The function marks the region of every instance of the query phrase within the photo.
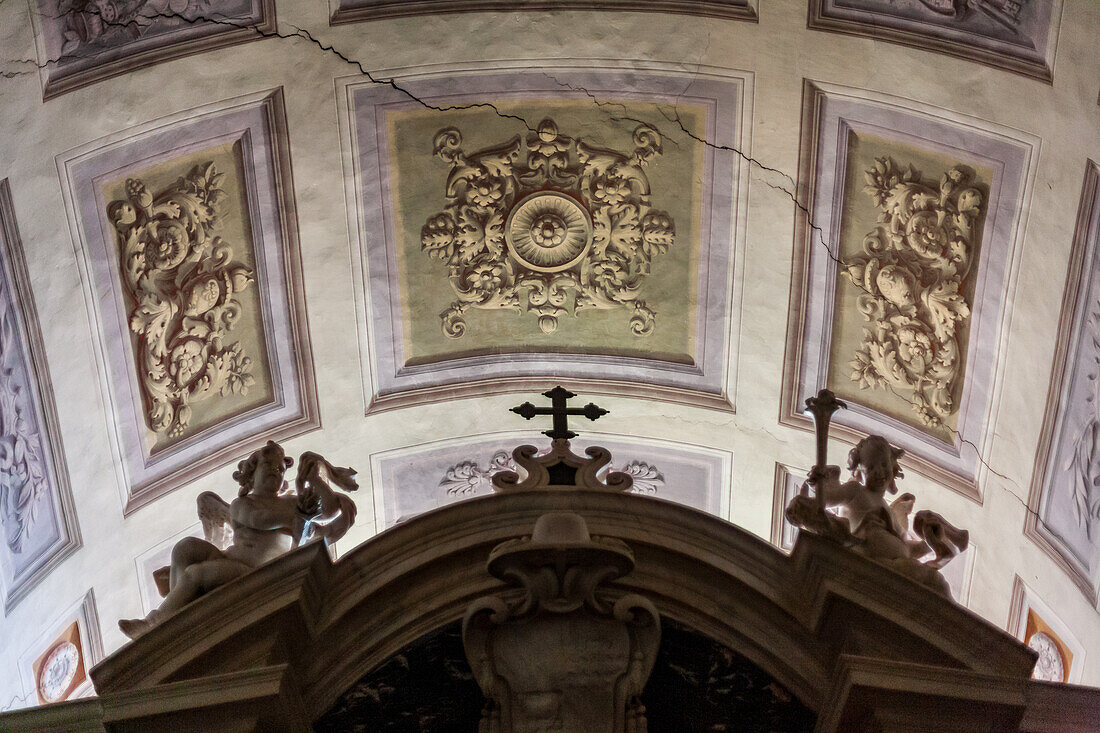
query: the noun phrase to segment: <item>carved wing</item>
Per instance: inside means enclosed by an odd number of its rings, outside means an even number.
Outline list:
[[[198,513],[203,526],[205,539],[224,551],[232,543],[233,533],[230,523],[230,505],[213,492],[205,491],[200,494],[197,499]]]

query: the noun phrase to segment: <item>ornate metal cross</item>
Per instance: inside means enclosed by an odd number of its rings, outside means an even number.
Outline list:
[[[538,415],[551,415],[553,419],[553,428],[543,433],[553,439],[569,439],[578,435],[568,429],[567,420],[567,415],[581,415],[593,421],[610,412],[590,402],[582,408],[570,408],[566,407],[566,400],[577,396],[560,386],[556,387],[542,394],[552,400],[552,406],[548,408],[537,408],[529,401],[510,410],[529,420]]]

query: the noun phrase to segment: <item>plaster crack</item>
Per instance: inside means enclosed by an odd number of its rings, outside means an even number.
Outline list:
[[[248,30],[265,39],[304,40],[356,69],[373,84],[389,87],[424,108],[439,112],[486,109],[503,118],[519,122],[530,132],[538,132],[538,128],[521,115],[503,111],[491,102],[474,102],[452,105],[436,105],[420,97],[394,79],[378,77],[360,61],[318,38],[309,30],[284,21],[279,23],[292,32],[263,29],[252,23],[237,22],[225,16],[211,15],[190,16],[167,10],[147,17],[179,20],[191,25],[209,23]],[[682,135],[710,149],[735,155],[752,168],[779,177],[790,185],[775,184],[764,177],[757,178],[763,185],[784,195],[804,217],[805,224],[813,234],[814,244],[822,247],[830,260],[841,267],[845,264],[828,242],[823,229],[814,222],[811,210],[798,196],[796,178],[780,169],[770,166],[734,145],[720,144],[690,130],[683,120],[678,107],[674,104],[670,115],[666,107],[658,105],[659,112],[667,121],[676,125]],[[546,72],[547,77],[564,88],[584,95],[601,109],[618,106],[626,113],[625,104],[600,99],[586,87],[569,84]],[[982,456],[976,443],[964,437],[959,431],[951,429],[952,435],[973,448],[978,461],[992,473],[1006,482],[1015,485],[1008,477],[994,470]],[[66,54],[41,64],[32,59],[7,59],[5,64],[28,64],[39,70],[66,59],[94,57],[75,54]],[[121,23],[107,19],[100,12],[89,8],[85,13],[96,13],[104,26],[119,28],[136,27],[133,21]],[[616,116],[608,112],[611,121],[627,121],[639,123],[643,121],[625,114]],[[1,78],[12,78],[32,73],[28,71],[0,71]],[[1029,513],[1036,514],[1017,494],[1004,487]],[[663,138],[678,146],[675,139],[658,129]],[[915,403],[891,389],[898,398],[911,405]],[[865,292],[872,294],[859,283],[852,283]],[[55,20],[63,16],[42,16]]]

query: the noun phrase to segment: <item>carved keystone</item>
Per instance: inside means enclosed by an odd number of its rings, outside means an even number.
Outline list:
[[[660,640],[660,617],[652,602],[636,594],[614,594],[600,586],[630,573],[634,566],[633,552],[620,540],[590,536],[583,518],[573,513],[558,512],[541,515],[531,536],[500,543],[490,554],[487,570],[494,576],[523,588],[524,596],[510,603],[501,595],[482,597],[469,605],[463,623],[463,645],[473,673],[487,699],[478,733],[531,733],[553,730],[610,733],[645,730],[644,708],[638,699],[652,670]]]

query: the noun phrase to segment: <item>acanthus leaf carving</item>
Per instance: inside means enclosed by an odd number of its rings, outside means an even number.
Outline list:
[[[662,154],[660,133],[643,123],[634,130],[632,155],[598,148],[559,133],[556,123],[547,117],[526,139],[516,136],[505,143],[468,155],[461,149],[462,135],[456,127],[440,130],[434,138],[434,153],[451,166],[445,189],[446,208],[428,218],[420,233],[423,253],[446,263],[450,281],[458,299],[440,314],[442,329],[450,338],[461,338],[467,330],[465,316],[470,308],[525,310],[533,312],[543,333],[555,332],[561,316],[587,309],[632,308],[630,331],[641,336],[652,334],[656,313],[637,297],[643,280],[650,272],[653,258],[668,251],[675,241],[675,224],[668,214],[650,207],[650,184],[643,169],[654,156]],[[526,153],[525,164],[519,162],[523,149]]]
[[[6,544],[13,553],[20,553],[37,518],[42,499],[49,488],[42,448],[43,438],[32,415],[33,406],[28,403],[28,396],[23,386],[17,382],[14,363],[18,361],[20,347],[18,326],[12,308],[11,295],[0,281],[0,519],[4,525]]]
[[[971,305],[963,293],[978,243],[977,225],[984,214],[985,197],[975,183],[973,173],[962,166],[949,169],[936,187],[925,181],[912,164],[903,169],[891,158],[877,158],[875,166],[866,172],[864,192],[870,195],[879,211],[877,227],[864,238],[862,253],[843,260],[840,272],[862,291],[855,302],[867,322],[862,341],[852,357],[850,378],[862,389],[887,389],[910,401],[921,423],[932,428],[942,427],[945,420],[957,410],[956,397],[961,366],[960,333],[971,315]]]
[[[255,381],[252,358],[244,353],[240,342],[225,343],[243,311],[237,296],[255,282],[254,273],[235,259],[232,247],[213,233],[219,223],[219,204],[227,195],[220,186],[226,174],[217,172],[213,162],[195,166],[186,176],[155,196],[140,179],[126,179],[127,200],[113,200],[106,211],[116,230],[120,253],[122,280],[130,301],[130,328],[137,337],[135,344],[148,425],[152,431],[178,438],[191,423],[193,402],[234,393],[245,394]]]
[[[1089,314],[1081,338],[1088,338],[1088,344],[1091,348],[1091,370],[1085,375],[1093,388],[1085,400],[1091,407],[1091,413],[1074,438],[1072,450],[1063,466],[1063,471],[1069,473],[1072,484],[1073,514],[1078,525],[1085,529],[1087,538],[1092,540],[1095,522],[1100,519],[1100,300],[1096,300]]]

